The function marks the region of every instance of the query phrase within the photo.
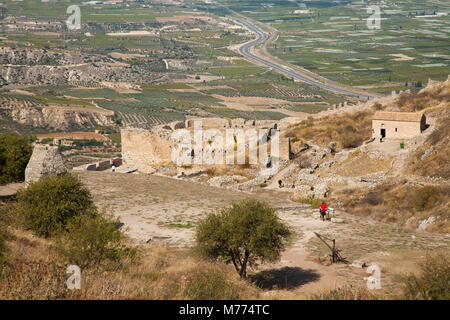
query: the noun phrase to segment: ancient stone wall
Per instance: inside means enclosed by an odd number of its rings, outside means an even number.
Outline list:
[[[280,138],[279,141],[279,156],[281,160],[290,160],[291,150],[290,142],[290,138]]]
[[[248,137],[243,141],[237,141],[245,144],[244,150],[240,151],[235,144],[236,140],[228,141],[227,134],[228,129],[242,130],[264,129],[268,133],[271,128],[277,128],[277,122],[272,120],[268,121],[263,120],[249,121],[242,119],[234,119],[230,121],[226,119],[209,118],[191,119],[186,121],[186,128],[182,128],[180,123],[172,123],[163,125],[156,127],[151,130],[126,128],[121,130],[122,155],[124,163],[127,166],[135,168],[142,172],[153,172],[155,166],[167,164],[174,164],[172,161],[172,150],[176,146],[176,142],[171,139],[171,135],[181,129],[187,131],[191,136],[191,148],[182,151],[191,156],[192,163],[195,155],[194,121],[200,119],[203,131],[202,152],[208,150],[209,144],[213,141],[217,142],[215,135],[222,135],[223,151],[223,163],[225,163],[227,149],[234,149],[237,153],[242,152],[249,148],[249,142]],[[279,158],[282,160],[289,160],[291,152],[289,138],[285,138],[279,137]],[[212,129],[217,131],[213,134],[207,131]]]
[[[201,121],[203,129],[204,128],[218,128],[216,129],[223,128],[230,128],[231,124],[230,120],[221,118],[202,118],[198,119],[192,119],[186,120],[186,128],[193,128],[194,126],[194,122],[197,121]]]
[[[122,156],[124,164],[136,168],[142,172],[147,172],[151,171],[151,166],[172,161],[171,160],[171,152],[174,143],[170,138],[171,130],[163,130],[152,131],[141,129],[122,129],[121,132]]]
[[[33,152],[25,171],[25,182],[33,182],[45,177],[59,175],[66,173],[67,169],[64,164],[61,154],[59,152],[57,147],[45,145],[35,144],[34,147]]]

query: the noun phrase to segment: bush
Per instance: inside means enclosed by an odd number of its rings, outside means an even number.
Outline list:
[[[124,266],[124,262],[135,260],[137,252],[124,244],[125,236],[117,226],[121,223],[116,219],[95,212],[73,218],[67,226],[67,232],[59,235],[53,248],[57,253],[65,262],[79,266],[82,269],[94,269],[117,270]]]
[[[69,174],[60,176],[48,177],[30,184],[26,189],[20,190],[17,195],[18,202],[17,206],[21,221],[25,228],[33,230],[37,235],[48,237],[65,230],[69,221],[74,217],[85,214],[94,208],[94,206],[91,195],[88,189],[82,185],[81,181],[76,176]]]
[[[383,198],[381,193],[377,192],[369,192],[362,200],[363,203],[366,203],[372,206],[376,206],[382,203],[383,202]]]
[[[342,143],[343,148],[355,148],[359,146],[363,141],[362,137],[358,135],[353,134],[350,134],[343,136],[341,140],[341,145]]]
[[[4,184],[19,181],[23,181],[25,177],[25,170],[31,156],[32,152],[31,142],[29,138],[25,137],[22,137],[16,133],[2,133],[0,136],[0,184]]]
[[[410,275],[402,278],[405,285],[404,293],[404,298],[409,299],[440,300],[450,300],[450,263],[448,255],[441,254],[433,256],[427,255],[426,259],[419,264],[421,271],[421,275]]]
[[[440,199],[441,199],[441,196],[439,188],[432,186],[425,186],[415,191],[413,202],[413,204],[414,208],[418,211],[423,211],[432,208],[438,204]]]
[[[241,278],[246,279],[247,275],[247,266],[257,266],[258,263],[271,262],[275,261],[280,258],[281,251],[285,248],[286,242],[290,236],[291,232],[288,227],[281,222],[273,209],[267,203],[253,199],[249,199],[234,203],[231,207],[224,209],[218,213],[211,213],[203,220],[199,222],[196,233],[197,250],[204,256],[211,259],[223,261],[227,263],[232,263]]]

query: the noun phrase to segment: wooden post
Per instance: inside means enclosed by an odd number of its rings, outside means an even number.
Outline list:
[[[346,260],[340,256],[339,252],[341,251],[337,248],[336,249],[335,239],[331,239],[314,232],[315,235],[330,249],[331,253],[330,257],[331,263],[342,262],[346,262]],[[332,246],[329,245],[325,240],[325,239],[330,241],[332,242]]]

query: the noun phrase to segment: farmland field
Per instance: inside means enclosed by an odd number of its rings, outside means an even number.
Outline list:
[[[91,4],[80,1],[70,1],[81,8],[81,30],[75,31],[67,30],[66,24],[68,4],[64,2],[18,1],[7,0],[2,3],[6,13],[0,18],[2,47],[15,52],[0,67],[0,95],[44,105],[59,105],[82,110],[98,107],[113,111],[119,125],[134,125],[146,127],[194,116],[242,117],[248,119],[277,119],[322,111],[345,101],[356,104],[357,100],[300,82],[244,58],[232,47],[255,38],[253,34],[229,16],[239,14],[258,22],[265,31],[277,29],[277,36],[266,44],[267,52],[287,63],[305,68],[330,80],[380,94],[407,89],[417,90],[426,84],[429,78],[442,81],[450,71],[450,54],[448,36],[450,31],[449,6],[443,1],[429,3],[425,1],[387,1],[381,8],[381,29],[369,31],[366,22],[368,16],[365,3],[354,1],[310,1],[304,2],[276,1],[272,2],[221,0],[217,2],[187,1],[169,3],[158,1],[146,1],[111,4]],[[39,60],[25,58],[34,55],[42,55]],[[17,67],[16,80],[11,74]],[[26,89],[29,95],[17,94]]]
[[[368,4],[361,1],[310,1],[300,2],[272,1],[261,6],[258,1],[245,1],[223,0],[221,3],[253,20],[269,25],[279,31],[279,35],[274,43],[267,46],[269,52],[285,61],[317,73],[331,80],[381,93],[389,93],[394,90],[415,88],[418,83],[425,84],[429,78],[440,81],[445,80],[450,72],[450,47],[449,38],[450,28],[449,3],[444,1],[415,1],[411,0],[378,2],[372,1]],[[366,11],[368,6],[378,4],[380,11],[380,29],[369,29],[367,19],[372,15]]]
[[[0,20],[0,37],[6,50],[15,51],[11,58],[5,58],[5,65],[0,71],[0,75],[7,85],[0,89],[1,95],[40,105],[59,105],[82,110],[98,107],[113,111],[119,125],[147,127],[176,120],[182,120],[189,116],[218,116],[231,118],[240,117],[248,119],[278,119],[291,115],[325,110],[333,104],[345,101],[346,97],[294,81],[262,66],[258,66],[243,58],[228,46],[251,40],[254,36],[215,6],[196,1],[185,1],[181,4],[168,4],[164,2],[130,2],[126,4],[90,4],[80,1],[71,1],[70,4],[78,5],[81,13],[81,31],[68,31],[66,25],[68,3],[62,2],[43,2],[36,0],[21,2],[7,0],[2,3],[6,13]],[[262,105],[257,108],[243,105],[236,107],[228,101],[228,97],[257,97]],[[19,77],[32,77],[14,81],[7,63],[23,69],[16,72]],[[26,58],[31,51],[43,56],[39,60]],[[272,98],[284,101],[280,106],[270,104]],[[16,94],[17,90],[26,90],[30,95]],[[47,72],[48,67],[59,71]],[[71,73],[77,74],[69,80]]]

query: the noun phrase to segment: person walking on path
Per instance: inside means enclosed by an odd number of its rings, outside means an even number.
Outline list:
[[[321,202],[323,203],[320,206],[320,218],[323,222],[324,221],[326,220],[325,216],[326,218],[326,213],[328,209],[327,204],[326,206],[325,202]]]

